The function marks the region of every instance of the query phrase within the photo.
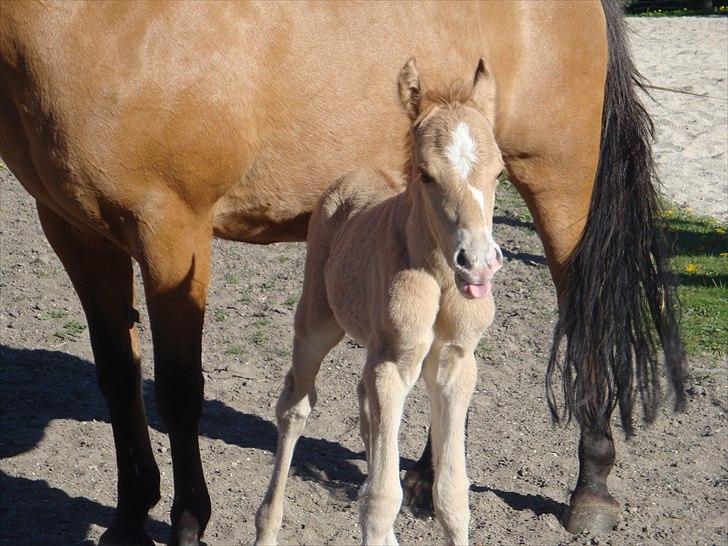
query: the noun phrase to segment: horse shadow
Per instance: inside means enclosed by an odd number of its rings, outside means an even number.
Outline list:
[[[533,512],[536,517],[548,514],[554,515],[559,521],[562,521],[568,507],[566,504],[542,495],[524,494],[502,490],[483,485],[472,484],[470,490],[478,493],[491,492],[497,496],[512,509],[518,511],[528,510]]]
[[[107,407],[96,384],[95,368],[91,362],[63,352],[13,348],[0,344],[0,459],[9,458],[34,449],[43,438],[48,424],[56,419],[109,422]],[[67,536],[71,542],[84,542],[89,522],[105,526],[112,520],[113,509],[83,497],[73,497],[43,481],[14,476],[0,472],[0,525],[6,529],[30,529],[52,536]],[[355,452],[336,442],[302,436],[298,442],[291,471],[302,479],[317,482],[328,490],[333,497],[343,501],[355,501],[359,486],[366,478],[355,461],[365,460],[363,452]],[[237,446],[275,452],[278,432],[274,424],[257,416],[239,411],[217,400],[204,400],[199,435]],[[153,402],[154,384],[152,380],[144,380],[143,391],[149,426],[161,432],[166,432]],[[530,497],[488,488],[474,490],[493,491],[515,509],[527,509]],[[169,525],[152,520],[149,526],[151,537],[162,541],[169,534]],[[542,505],[558,508],[559,503],[549,500],[537,499],[532,504],[536,515]],[[50,517],[36,526],[39,504]],[[402,469],[411,468],[415,462],[403,457],[400,462]],[[39,542],[28,537],[30,544]],[[26,537],[16,537],[22,542]]]
[[[74,497],[59,489],[51,486],[44,480],[12,476],[0,471],[0,526],[3,530],[2,541],[16,545],[57,544],[95,544],[86,538],[87,530],[91,523],[105,528],[113,518],[114,509],[84,497]],[[146,528],[150,537],[156,541],[165,543],[170,532],[169,524],[151,519]]]
[[[55,419],[110,422],[105,402],[96,384],[95,367],[91,362],[66,353],[55,351],[18,349],[0,345],[0,361],[4,362],[0,369],[0,430],[5,431],[0,440],[0,458],[11,457],[32,449],[43,437],[47,424]],[[204,400],[199,435],[244,448],[253,448],[274,453],[277,445],[277,430],[274,424],[258,416],[241,412],[217,400]],[[364,452],[354,452],[335,442],[301,436],[293,463],[314,462],[329,481],[350,483],[357,485],[365,478],[358,467],[349,461],[364,460]],[[154,380],[144,379],[142,389],[149,426],[159,432],[167,433],[154,402]]]

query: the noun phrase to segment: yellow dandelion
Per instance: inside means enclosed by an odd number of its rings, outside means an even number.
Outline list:
[[[672,218],[674,215],[674,211],[671,209],[665,211],[664,216],[667,218]]]
[[[722,252],[718,255],[721,257],[728,257],[728,252]]]
[[[725,228],[721,227],[718,227],[715,229],[715,233],[721,235],[725,234],[726,232]]]
[[[694,263],[688,263],[685,269],[687,273],[695,273],[697,270],[697,265]]]

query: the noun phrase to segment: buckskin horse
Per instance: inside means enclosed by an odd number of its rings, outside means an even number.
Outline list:
[[[651,123],[635,92],[640,80],[629,54],[623,17],[617,0],[579,2],[395,3],[59,3],[0,2],[0,156],[37,203],[42,228],[69,275],[86,313],[99,384],[110,411],[118,468],[118,507],[103,541],[150,542],[144,530],[148,510],[159,500],[159,473],[150,445],[140,387],[132,259],[140,263],[153,340],[156,402],[170,436],[174,484],[170,543],[196,544],[212,513],[197,438],[203,391],[201,340],[213,236],[255,243],[306,239],[308,218],[325,187],[354,165],[402,166],[406,152],[399,141],[408,124],[390,90],[404,58],[417,56],[422,77],[438,89],[455,77],[467,78],[482,56],[496,81],[495,134],[509,176],[531,211],[558,294],[559,312],[546,379],[549,407],[556,420],[575,418],[580,426],[579,474],[564,525],[571,531],[611,528],[619,506],[608,490],[607,479],[616,458],[609,417],[618,404],[625,433],[632,434],[633,407],[639,398],[646,421],[654,419],[660,398],[658,342],[678,408],[684,404],[684,355],[676,327],[676,306],[665,264],[651,150]],[[429,447],[404,481],[418,494],[428,490],[430,477]]]

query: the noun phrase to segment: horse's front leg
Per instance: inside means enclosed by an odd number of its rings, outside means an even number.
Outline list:
[[[118,490],[117,509],[112,521],[99,542],[109,544],[153,544],[144,529],[149,509],[156,504],[160,496],[160,476],[151,448],[141,390],[141,371],[135,323],[133,270],[130,256],[111,243],[95,235],[82,233],[51,209],[38,202],[38,213],[44,231],[51,245],[63,264],[80,298],[88,324],[98,383],[108,406],[114,438],[118,471]]]
[[[431,434],[434,473],[433,496],[436,517],[444,529],[447,544],[467,544],[470,514],[468,497],[469,485],[466,469],[466,452],[465,448],[467,411],[475,386],[477,374],[475,358],[472,352],[466,354],[460,347],[445,347],[437,360],[427,360],[423,372],[431,402],[432,423]]]
[[[368,409],[369,430],[367,451],[368,476],[361,488],[359,496],[360,512],[360,522],[363,544],[382,545],[398,544],[392,528],[402,501],[402,490],[399,479],[399,457],[398,434],[406,396],[419,375],[421,361],[413,362],[394,362],[380,359],[374,354],[369,354],[362,379],[364,403]]]
[[[204,382],[201,367],[201,345],[205,305],[207,295],[212,231],[209,215],[193,215],[182,207],[160,209],[158,216],[143,223],[138,237],[140,262],[148,306],[154,349],[156,403],[161,417],[169,434],[173,466],[174,496],[171,515],[172,530],[170,544],[198,544],[210,517],[211,507],[199,452],[198,431],[203,395]]]

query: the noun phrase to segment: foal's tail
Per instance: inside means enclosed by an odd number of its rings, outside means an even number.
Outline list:
[[[653,422],[660,402],[657,339],[664,350],[664,367],[676,396],[676,410],[684,406],[685,357],[678,330],[678,309],[676,295],[666,268],[667,263],[651,144],[654,128],[650,118],[637,96],[636,87],[643,88],[643,80],[633,64],[628,47],[625,24],[619,0],[601,0],[605,14],[609,50],[603,112],[599,163],[586,227],[567,264],[564,292],[547,373],[547,397],[552,415],[557,422],[560,418],[553,387],[554,370],[561,370],[565,405],[564,415],[568,420],[574,415],[580,424],[601,429],[607,425],[615,404],[619,404],[623,429],[628,436],[633,433],[632,414],[636,393],[640,394],[645,421]]]

